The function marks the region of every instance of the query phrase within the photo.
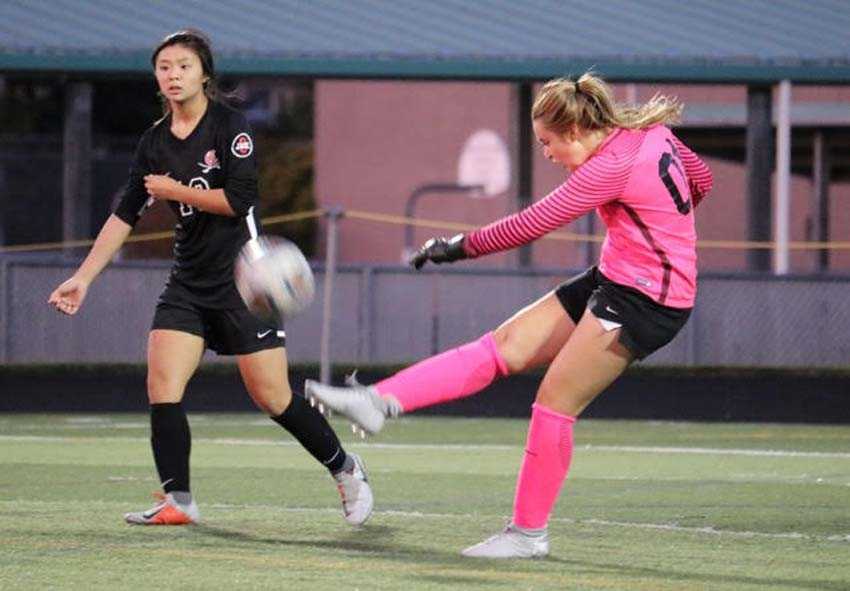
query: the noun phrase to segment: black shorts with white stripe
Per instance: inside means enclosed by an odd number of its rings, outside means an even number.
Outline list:
[[[203,307],[184,297],[180,297],[176,290],[166,289],[156,307],[151,329],[163,329],[180,331],[199,336],[204,339],[206,348],[210,349],[221,355],[241,355],[274,348],[285,347],[285,333],[282,325],[272,325],[257,318],[244,307],[238,308],[216,309]]]
[[[613,282],[607,278],[594,266],[583,273],[559,285],[554,292],[573,321],[578,324],[587,307],[608,329],[621,328],[619,340],[637,359],[642,359],[669,343],[686,324],[692,308],[675,308],[662,305],[636,289]]]

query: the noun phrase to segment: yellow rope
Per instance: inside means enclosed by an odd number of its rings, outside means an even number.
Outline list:
[[[265,226],[301,220],[306,219],[322,217],[326,214],[326,209],[317,209],[312,211],[298,212],[290,214],[284,214],[263,218],[261,220],[262,224]]]
[[[0,253],[28,252],[48,250],[56,250],[89,246],[95,242],[92,238],[83,240],[77,240],[29,244],[0,247]],[[326,213],[324,208],[307,212],[300,212],[267,217],[261,220],[263,225],[267,226],[310,218],[321,217]],[[124,243],[133,243],[159,240],[174,237],[174,231],[159,231],[131,236],[126,239]]]
[[[462,232],[476,229],[481,226],[468,224],[418,218],[414,218],[369,212],[351,210],[344,213],[346,218],[358,219],[419,227],[424,227]],[[603,236],[570,233],[564,232],[553,232],[543,237],[549,239],[567,241],[600,242],[604,240]]]
[[[464,232],[479,228],[477,225],[419,218],[410,218],[402,216],[357,210],[348,210],[343,212],[343,217],[350,219],[458,232]],[[93,245],[94,239],[39,243],[0,247],[0,253],[29,252],[83,247]],[[707,249],[745,250],[749,249],[770,250],[776,248],[776,243],[771,241],[701,240],[697,240],[697,247]],[[264,226],[268,226],[307,219],[323,217],[328,213],[324,208],[309,211],[265,217],[261,221]],[[795,241],[788,244],[789,250],[850,250],[850,241],[809,242]],[[605,236],[562,232],[552,232],[542,239],[572,242],[586,242],[601,243]],[[174,231],[159,231],[127,237],[126,243],[135,243],[159,240],[174,237]]]
[[[396,224],[447,230],[462,232],[477,229],[480,225],[475,225],[417,218],[408,218],[401,216],[353,210],[348,210],[344,215],[348,218]],[[777,243],[769,241],[698,240],[697,248],[734,249],[774,249]],[[807,242],[797,241],[789,243],[789,249],[796,250],[811,250],[828,249],[839,250],[850,249],[850,242]],[[600,243],[604,241],[604,236],[572,233],[566,232],[552,232],[542,237],[542,239],[576,242],[593,242]]]

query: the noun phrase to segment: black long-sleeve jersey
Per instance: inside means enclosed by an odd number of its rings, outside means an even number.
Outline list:
[[[171,115],[166,116],[145,132],[140,140],[127,184],[115,212],[116,216],[133,226],[152,202],[144,186],[144,176],[148,174],[166,174],[185,185],[204,190],[223,189],[228,202],[235,213],[235,217],[212,214],[179,202],[167,201],[177,219],[175,229],[174,262],[168,282],[168,290],[176,290],[198,304],[210,308],[235,308],[244,306],[235,288],[233,277],[234,262],[240,249],[248,239],[257,236],[258,226],[254,213],[258,201],[257,168],[251,131],[243,115],[220,103],[210,100],[206,112],[190,135],[182,140],[171,134]]]

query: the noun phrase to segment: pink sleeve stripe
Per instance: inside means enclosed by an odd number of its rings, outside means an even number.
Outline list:
[[[674,136],[674,142],[678,151],[688,179],[691,192],[695,206],[710,192],[713,185],[713,176],[709,168],[704,161],[682,142],[678,138]]]
[[[480,255],[510,249],[530,242],[572,221],[603,204],[620,197],[628,181],[633,162],[639,151],[641,142],[636,140],[616,154],[602,154],[588,161],[571,174],[567,181],[540,200],[524,210],[501,219],[467,235],[467,242],[473,254]]]

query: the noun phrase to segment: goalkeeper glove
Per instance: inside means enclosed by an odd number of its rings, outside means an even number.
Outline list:
[[[410,259],[409,263],[418,270],[428,261],[437,264],[465,259],[470,257],[464,247],[465,238],[464,234],[458,234],[450,238],[441,237],[429,239],[420,249],[416,251]]]

